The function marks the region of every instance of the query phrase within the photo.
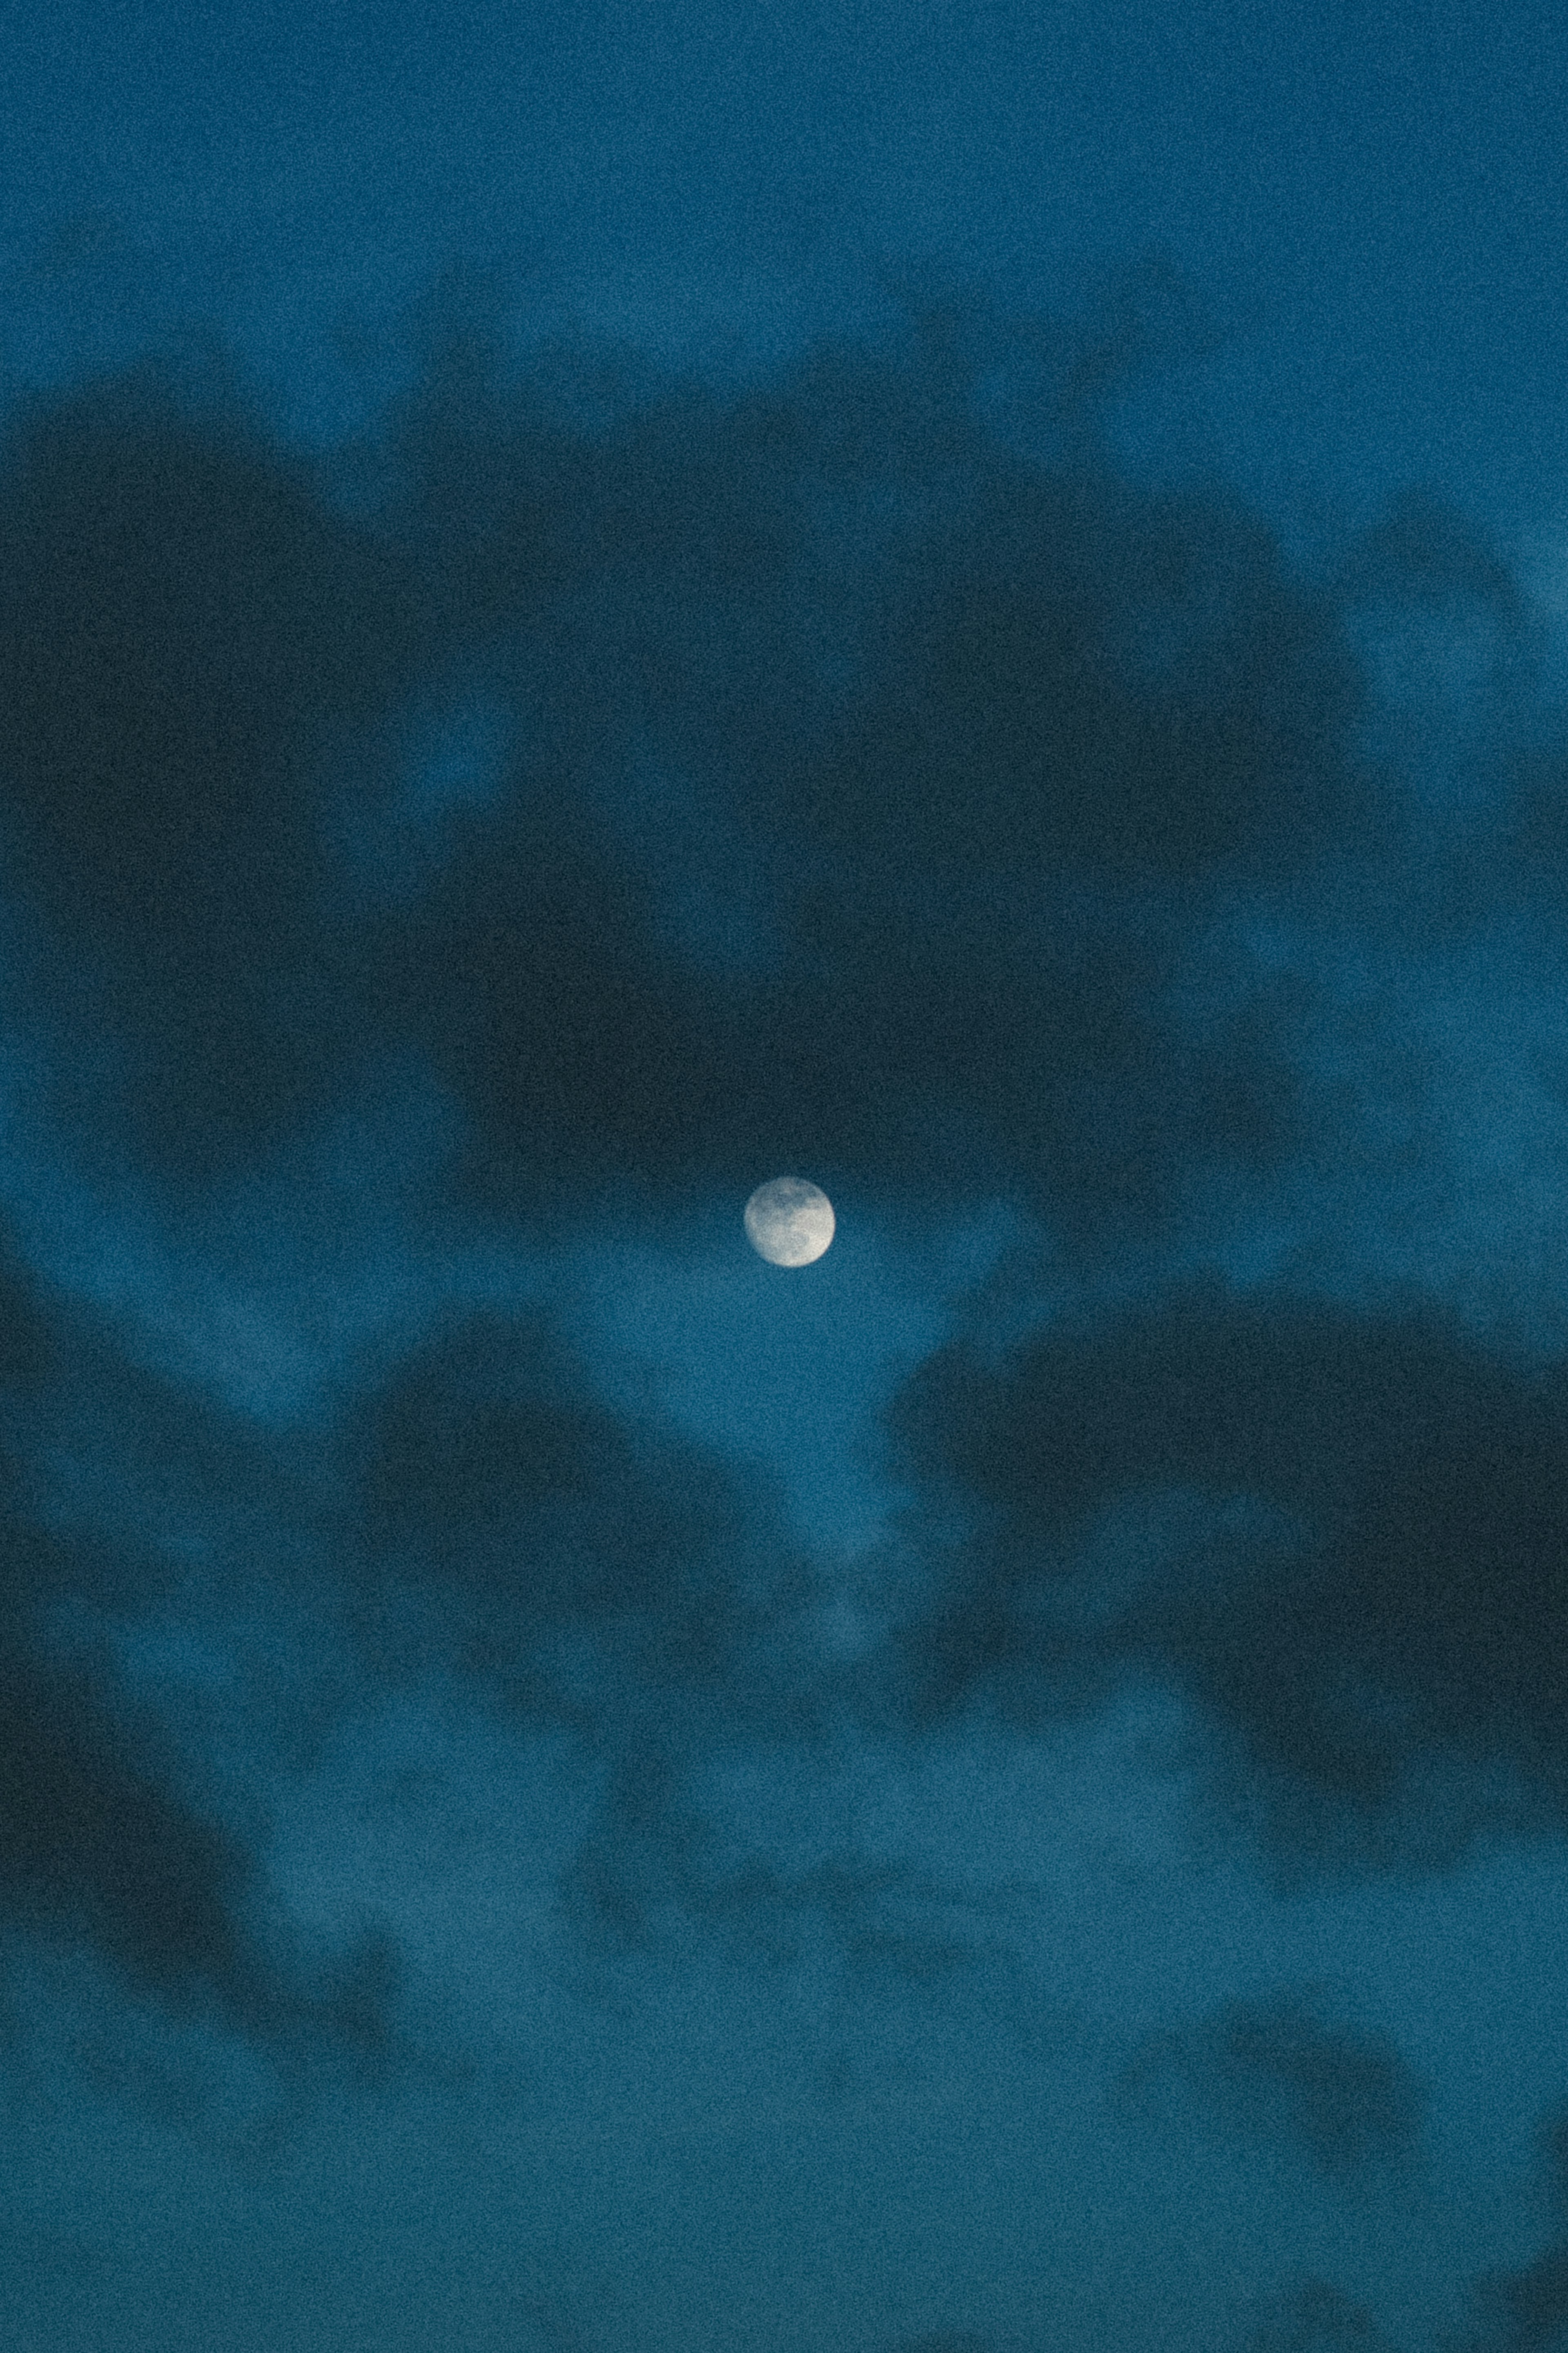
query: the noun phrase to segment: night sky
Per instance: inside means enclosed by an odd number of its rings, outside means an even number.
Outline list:
[[[1568,2307],[1568,16],[1542,5],[1032,6],[1024,0],[177,5],[8,0],[0,37],[0,2334],[3,2353],[1562,2353]],[[747,1246],[746,1198],[778,1174],[821,1185],[838,1219],[825,1257],[784,1270]]]

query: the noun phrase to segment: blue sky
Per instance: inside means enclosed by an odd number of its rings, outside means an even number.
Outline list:
[[[0,2337],[30,2353],[1550,2353],[1568,2334],[1568,1247],[1563,947],[1568,639],[1563,26],[1546,9],[1037,10],[953,0],[923,8],[190,10],[13,6],[0,33]],[[747,1248],[744,1201],[781,1172],[822,1184],[838,1221],[824,1258],[785,1271]]]

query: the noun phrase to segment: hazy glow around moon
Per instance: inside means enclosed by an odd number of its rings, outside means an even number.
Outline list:
[[[751,1196],[744,1211],[745,1231],[753,1248],[765,1259],[777,1265],[795,1268],[814,1261],[826,1250],[834,1237],[836,1222],[832,1206],[824,1191],[805,1179],[783,1176],[762,1184]]]

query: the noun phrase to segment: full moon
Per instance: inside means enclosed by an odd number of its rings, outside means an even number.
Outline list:
[[[782,1176],[760,1186],[748,1199],[744,1213],[745,1230],[752,1244],[761,1256],[777,1265],[794,1268],[811,1263],[826,1252],[834,1237],[836,1223],[833,1208],[826,1194],[809,1180]]]

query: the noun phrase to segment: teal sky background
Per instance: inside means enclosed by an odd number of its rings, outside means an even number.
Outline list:
[[[1563,1018],[1568,834],[1568,33],[1548,8],[669,7],[18,5],[0,27],[0,2342],[61,2353],[1553,2353],[1568,2337],[1568,1032]],[[838,1225],[823,1260],[786,1272],[747,1249],[743,1202],[780,1172],[824,1185]]]

